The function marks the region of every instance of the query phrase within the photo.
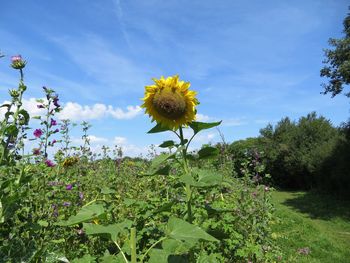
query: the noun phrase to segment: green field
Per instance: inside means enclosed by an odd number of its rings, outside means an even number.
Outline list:
[[[274,225],[273,230],[277,241],[283,252],[284,256],[283,262],[311,262],[340,263],[350,262],[350,202],[336,200],[331,197],[308,192],[293,192],[277,191],[273,193],[273,200],[276,207],[276,211],[279,221]],[[309,253],[303,254],[297,251],[302,248],[309,248]]]

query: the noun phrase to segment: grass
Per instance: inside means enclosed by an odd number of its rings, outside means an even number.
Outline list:
[[[274,235],[283,252],[283,262],[308,262],[343,263],[350,262],[350,201],[345,201],[337,200],[331,197],[310,192],[295,192],[275,191],[272,198],[276,208],[276,213],[279,219],[273,227]],[[301,254],[297,251],[302,248],[307,248],[311,251],[307,254]]]

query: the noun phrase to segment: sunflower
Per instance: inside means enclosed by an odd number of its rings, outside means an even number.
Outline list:
[[[152,121],[155,121],[165,127],[176,131],[181,125],[186,125],[196,119],[196,110],[195,108],[199,103],[195,97],[197,93],[189,90],[190,84],[189,82],[180,81],[178,75],[175,76],[166,78],[166,80],[163,76],[159,79],[152,79],[156,84],[145,87],[145,97],[142,99],[144,102],[141,107],[146,109],[146,114],[148,114],[152,117]]]

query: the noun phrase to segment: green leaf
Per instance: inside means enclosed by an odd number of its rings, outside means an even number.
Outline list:
[[[190,250],[193,246],[193,244],[179,240],[171,239],[167,239],[162,242],[162,248],[167,252],[170,254],[175,254],[179,255],[184,254]]]
[[[149,263],[168,263],[168,259],[169,253],[164,250],[160,249],[152,249],[149,254],[150,254],[150,258],[148,262]]]
[[[164,148],[172,147],[175,146],[175,142],[172,140],[167,140],[169,141],[164,141],[163,143],[159,145],[159,147]]]
[[[210,241],[220,241],[215,238],[207,233],[199,227],[195,225],[189,223],[181,219],[173,217],[171,217],[168,222],[167,227],[168,236],[176,240],[190,241],[197,241],[200,239]]]
[[[179,177],[179,181],[186,184],[193,185],[193,186],[197,184],[196,183],[192,176],[188,174],[184,174]]]
[[[157,123],[155,127],[154,127],[146,133],[157,133],[167,131],[171,131],[171,129],[161,126],[161,124]]]
[[[124,262],[122,263],[126,262],[124,260],[119,258],[116,256],[110,254],[108,250],[106,250],[106,253],[105,251],[104,256],[99,259],[99,262],[104,263],[117,263]]]
[[[159,155],[153,159],[151,164],[151,168],[158,168],[159,166],[160,165],[167,160],[173,156],[169,154],[164,154],[164,153]]]
[[[25,124],[29,124],[28,123],[30,119],[30,117],[27,111],[23,109],[22,108],[19,112],[19,114],[23,116],[25,123]]]
[[[167,165],[163,167],[158,169],[158,170],[155,171],[151,174],[149,175],[169,175],[170,169],[171,171],[171,166],[169,165]]]
[[[147,175],[153,175],[158,174],[165,175],[169,174],[170,168],[172,168],[168,166],[162,167],[161,166],[165,161],[174,157],[174,155],[166,154],[160,154],[159,156],[155,157],[152,161],[151,165],[146,174]]]
[[[221,124],[222,121],[220,121],[218,122],[207,123],[201,122],[193,122],[188,125],[192,128],[192,129],[194,132],[194,134],[196,134],[200,131],[206,129],[212,128]]]
[[[199,174],[198,172],[199,177],[198,182],[198,186],[205,187],[217,185],[220,185],[222,182],[222,175],[216,172],[208,170],[199,170]]]
[[[215,148],[217,147],[208,146],[204,148],[202,148],[202,149],[198,151],[199,159],[209,158],[217,156],[219,152],[219,149]]]
[[[112,241],[117,241],[119,233],[125,232],[125,230],[129,229],[133,223],[129,220],[124,220],[126,221],[117,224],[113,224],[105,226],[101,225],[98,225],[90,223],[83,223],[83,228],[86,234],[89,235],[109,234],[111,237]]]
[[[116,192],[116,191],[107,187],[105,187],[101,189],[101,193],[104,194],[108,195],[106,194],[112,194]]]
[[[47,227],[49,225],[47,221],[41,220],[40,219],[37,223],[41,226],[43,227]]]
[[[5,130],[5,134],[7,135],[11,135],[15,137],[18,135],[18,130],[16,126],[17,125],[12,124],[8,126],[7,126]]]
[[[94,203],[88,206],[82,208],[76,215],[69,217],[67,221],[59,222],[58,221],[57,225],[62,226],[69,226],[77,224],[91,220],[98,217],[104,213],[104,209],[103,205]]]

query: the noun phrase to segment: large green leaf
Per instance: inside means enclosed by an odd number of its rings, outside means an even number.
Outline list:
[[[199,159],[209,158],[217,156],[219,152],[219,149],[215,147],[210,146],[206,146],[208,147],[205,147],[198,151]]]
[[[59,222],[58,221],[57,225],[62,226],[69,226],[77,224],[91,220],[98,217],[104,213],[104,208],[102,204],[97,204],[95,203],[88,206],[82,208],[76,215],[69,217],[67,221]]]
[[[161,124],[157,123],[156,126],[155,126],[150,130],[146,133],[157,133],[167,131],[171,131],[170,129],[162,126]]]
[[[193,246],[195,244],[186,242],[179,240],[171,239],[167,239],[162,242],[162,248],[170,254],[175,255],[179,255],[187,253]]]
[[[169,237],[174,239],[177,240],[181,240],[190,242],[193,241],[197,241],[200,239],[210,241],[218,241],[217,239],[207,233],[199,227],[195,225],[189,223],[181,219],[173,217],[171,217],[168,222],[167,227],[167,233]]]
[[[212,128],[217,126],[221,124],[221,121],[217,122],[208,123],[200,122],[193,122],[188,125],[192,128],[192,129],[194,132],[194,134],[196,134],[200,131],[206,129]]]
[[[150,257],[148,261],[148,263],[168,263],[168,259],[169,253],[167,251],[160,249],[152,249],[150,252]]]
[[[204,170],[200,169],[198,173],[199,178],[198,179],[198,186],[205,187],[219,185],[222,183],[222,175],[216,172],[209,170]]]
[[[191,175],[187,174],[184,174],[180,176],[179,179],[180,182],[194,186],[195,184],[196,186],[196,182]]]
[[[132,223],[130,220],[124,220],[126,221],[120,223],[107,225],[106,226],[102,225],[98,225],[90,223],[83,223],[83,228],[86,234],[89,235],[108,234],[110,235],[113,241],[117,241],[119,233],[124,232],[131,227]]]

